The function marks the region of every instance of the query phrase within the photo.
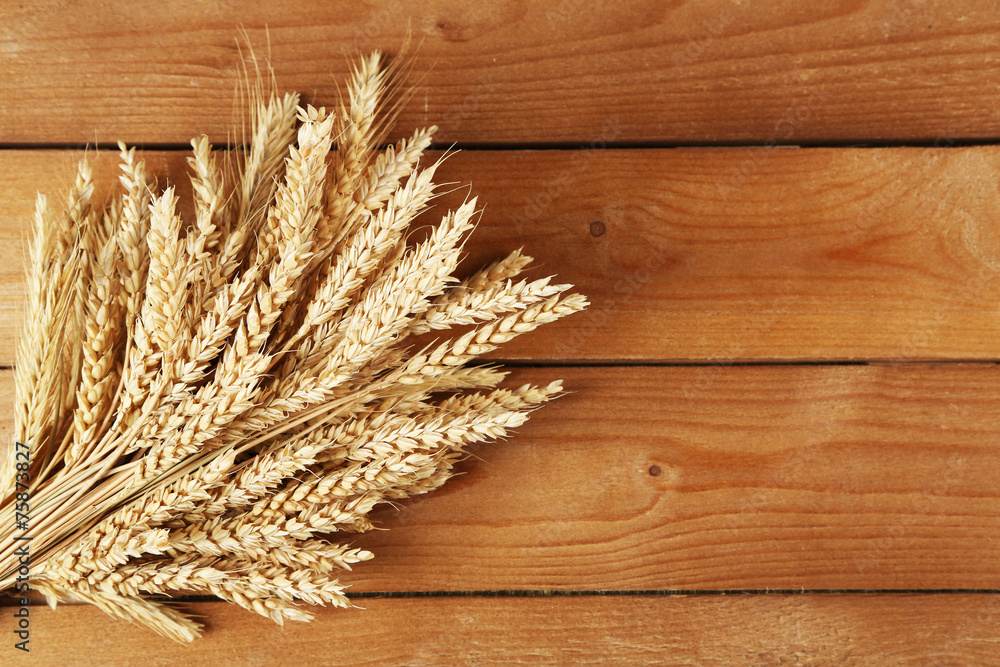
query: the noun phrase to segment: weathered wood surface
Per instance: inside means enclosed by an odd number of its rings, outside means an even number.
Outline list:
[[[186,647],[161,640],[145,630],[114,621],[95,609],[84,606],[32,609],[31,654],[11,657],[11,665],[87,665],[165,667],[174,665],[268,667],[276,664],[303,665],[609,664],[732,665],[992,665],[996,660],[1000,597],[992,595],[715,595],[690,597],[656,596],[616,597],[358,599],[360,610],[320,609],[315,622],[275,627],[270,621],[224,603],[193,603],[184,606],[208,619],[205,637]]]
[[[409,29],[418,42],[414,98],[401,117],[403,128],[426,122],[442,126],[441,141],[473,144],[523,142],[744,142],[943,141],[1000,136],[1000,105],[995,104],[1000,75],[1000,15],[990,3],[962,0],[947,3],[891,0],[865,2],[777,0],[750,3],[710,0],[696,3],[654,0],[607,3],[557,0],[482,3],[460,0],[232,4],[228,2],[184,3],[88,2],[5,3],[0,11],[0,143],[56,143],[110,142],[183,143],[201,131],[225,140],[233,114],[233,96],[240,73],[235,29],[242,25],[259,54],[270,51],[279,84],[324,105],[335,101],[335,81],[346,71],[351,55],[374,48],[397,49]]]
[[[711,361],[854,360],[1000,360],[1000,147],[963,148],[630,150],[461,152],[447,160],[440,173],[441,182],[470,183],[438,201],[433,214],[460,203],[469,192],[478,195],[486,211],[468,246],[467,266],[476,267],[521,246],[537,259],[534,277],[555,273],[592,299],[591,309],[512,342],[500,352],[507,358],[554,361],[577,360]],[[0,269],[0,364],[11,365],[22,289],[21,240],[26,237],[36,188],[60,202],[80,153],[67,151],[0,151],[0,254],[10,259]],[[150,164],[183,189],[186,179],[183,152],[148,154]],[[102,151],[97,158],[101,180],[113,184],[118,172],[113,151]]]

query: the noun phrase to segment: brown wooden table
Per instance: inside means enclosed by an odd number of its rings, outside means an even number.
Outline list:
[[[3,439],[9,439],[13,349],[22,292],[21,245],[36,190],[61,193],[84,146],[125,140],[150,150],[146,156],[183,188],[186,141],[202,131],[225,143],[239,74],[236,27],[241,24],[260,53],[269,48],[279,87],[303,92],[314,105],[335,102],[335,83],[357,51],[398,48],[408,28],[418,40],[415,93],[399,117],[399,135],[425,123],[441,126],[438,147],[462,149],[440,170],[441,180],[467,183],[488,207],[468,251],[473,266],[522,246],[538,260],[535,277],[556,273],[592,298],[591,309],[510,344],[501,360],[516,367],[511,381],[563,379],[570,394],[540,412],[509,442],[478,448],[457,479],[428,497],[377,513],[384,530],[355,540],[377,556],[345,577],[361,610],[322,610],[316,623],[283,627],[221,602],[183,599],[180,604],[208,618],[205,638],[180,647],[87,607],[33,608],[31,656],[0,645],[0,664],[211,665],[586,663],[725,665],[963,665],[1000,663],[1000,188],[1000,5],[974,0],[587,2],[580,0],[361,2],[194,3],[96,2],[13,2],[0,6],[0,347]],[[107,180],[115,175],[114,150],[99,150],[97,172]]]

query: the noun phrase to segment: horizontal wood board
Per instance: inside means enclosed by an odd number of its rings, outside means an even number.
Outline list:
[[[994,410],[1000,399],[1000,366],[948,365],[944,366],[768,366],[681,368],[567,368],[517,369],[508,380],[512,384],[563,379],[570,393],[539,412],[508,442],[476,447],[455,478],[435,493],[376,511],[374,519],[383,530],[344,538],[377,556],[340,577],[354,591],[840,589],[1000,589],[1000,487],[1000,428]],[[12,373],[3,371],[0,389],[9,397]]]
[[[318,609],[317,620],[309,624],[293,623],[279,629],[266,619],[224,603],[187,603],[183,607],[208,619],[204,637],[188,647],[163,641],[146,630],[117,622],[91,607],[31,608],[31,654],[13,657],[11,664],[40,666],[89,665],[164,667],[175,665],[269,667],[274,664],[315,665],[581,664],[760,665],[874,665],[899,666],[995,664],[1000,597],[981,595],[738,595],[682,597],[429,598],[357,600],[360,609]]]
[[[995,103],[1000,79],[1000,15],[992,3],[975,0],[924,2],[829,0],[805,3],[795,0],[757,2],[654,0],[596,3],[579,0],[522,0],[514,2],[422,1],[229,3],[47,2],[3,3],[0,15],[0,143],[49,144],[126,141],[178,144],[203,131],[219,141],[228,138],[241,62],[236,32],[241,25],[258,55],[269,53],[280,89],[300,91],[317,104],[331,104],[352,57],[375,48],[396,51],[409,31],[416,42],[412,100],[402,112],[400,128],[432,123],[442,126],[441,142],[462,144],[631,142],[720,143],[900,141],[943,142],[1000,137],[1000,107]]]
[[[1000,350],[1000,147],[956,148],[587,150],[581,151],[469,151],[450,156],[439,172],[445,194],[423,221],[431,224],[470,194],[479,196],[484,215],[467,245],[466,272],[522,247],[537,260],[531,278],[554,274],[588,296],[594,305],[586,312],[548,326],[505,346],[494,357],[546,361],[658,362],[904,360],[998,360]],[[2,151],[0,159],[0,255],[10,258],[0,269],[0,364],[11,365],[23,290],[22,242],[27,238],[35,190],[46,192],[57,209],[81,153],[69,151]],[[187,201],[184,152],[151,152],[145,157],[164,183],[176,183]],[[102,150],[96,157],[98,179],[109,189],[117,177],[116,155]]]

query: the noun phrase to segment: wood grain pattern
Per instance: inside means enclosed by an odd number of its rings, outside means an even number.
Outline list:
[[[403,125],[436,122],[446,143],[569,142],[730,142],[929,141],[1000,136],[1000,107],[995,100],[1000,77],[1000,15],[990,3],[965,0],[942,3],[843,0],[809,3],[787,0],[747,3],[643,0],[609,3],[557,0],[482,3],[460,0],[233,3],[49,2],[5,3],[0,11],[0,143],[182,142],[201,131],[224,140],[232,118],[233,92],[238,79],[237,26],[244,26],[258,52],[270,49],[280,85],[303,92],[320,105],[335,100],[334,84],[357,49],[397,48],[409,28],[420,43],[414,71],[423,77],[402,116]]]
[[[319,610],[316,622],[275,627],[270,621],[223,603],[194,603],[187,608],[210,619],[207,634],[193,646],[180,646],[161,640],[148,631],[115,621],[91,607],[32,608],[31,655],[12,657],[12,664],[58,666],[88,664],[153,667],[173,665],[263,667],[278,664],[303,665],[596,664],[744,665],[995,665],[1000,597],[980,595],[791,595],[694,597],[464,598],[360,599],[361,610]]]
[[[544,409],[506,445],[480,448],[461,475],[434,495],[380,515],[386,531],[358,536],[356,543],[377,553],[376,559],[345,577],[357,590],[594,589],[835,589],[1000,588],[1000,562],[995,545],[1000,525],[1000,439],[994,407],[1000,399],[1000,366],[931,367],[794,367],[525,369],[511,381],[563,378],[571,394]]]
[[[504,347],[500,354],[510,359],[704,361],[761,360],[994,360],[1000,358],[1000,189],[1000,146],[975,148],[624,150],[590,151],[471,151],[452,156],[439,172],[442,182],[468,183],[486,207],[481,223],[468,245],[468,267],[479,266],[521,246],[538,259],[535,276],[553,272],[591,298],[589,311],[543,328]],[[60,198],[80,153],[65,151],[0,151],[0,252],[12,260],[20,255],[36,187]],[[0,265],[0,364],[12,364],[23,278],[18,261]],[[151,153],[146,157],[173,182],[185,187],[184,153]],[[99,155],[99,173],[107,183],[116,178],[115,156],[107,150]],[[439,201],[435,213],[459,203],[470,190],[463,187]]]
[[[418,41],[413,92],[399,119],[400,134],[431,123],[441,126],[438,142],[477,148],[450,158],[441,180],[472,184],[487,210],[468,250],[470,267],[523,247],[539,260],[533,276],[555,273],[591,297],[590,310],[505,346],[503,357],[548,367],[514,369],[511,382],[563,379],[571,393],[540,412],[508,442],[476,449],[455,480],[434,494],[376,512],[383,531],[355,537],[378,556],[343,578],[358,593],[402,596],[356,600],[365,610],[320,610],[318,624],[283,627],[219,602],[186,605],[209,620],[205,639],[183,648],[85,607],[32,608],[32,654],[0,645],[0,663],[51,665],[493,664],[498,662],[560,664],[995,665],[1000,604],[1000,419],[1000,146],[954,147],[1000,138],[1000,15],[992,2],[650,0],[592,3],[575,0],[375,0],[161,3],[38,0],[0,6],[0,149],[0,181],[0,456],[11,437],[12,353],[22,300],[21,245],[36,188],[61,198],[80,153],[62,148],[117,141],[170,149],[205,131],[217,142],[229,140],[240,61],[235,35],[240,24],[259,54],[269,49],[279,87],[328,106],[353,54],[375,48],[396,49],[410,30]],[[168,150],[145,156],[185,192],[184,154]],[[772,590],[812,590],[804,595],[645,595],[640,592]],[[115,179],[114,154],[101,152],[97,173]],[[552,596],[484,597],[469,592],[556,592]],[[440,210],[466,197],[465,187],[438,201]],[[10,637],[10,608],[4,607],[0,635]],[[928,147],[858,148],[844,146],[886,143]],[[874,595],[821,593],[831,589],[884,592]],[[838,360],[900,365],[832,365]],[[840,148],[777,149],[798,144]]]
[[[377,511],[377,523],[386,530],[351,537],[354,544],[375,551],[376,558],[341,577],[355,591],[513,590],[914,589],[1000,589],[1000,560],[995,543],[1000,530],[1000,428],[994,410],[1000,399],[1000,365],[868,366],[518,369],[509,382],[546,382],[561,376],[571,393],[539,412],[505,444],[477,448],[456,477],[436,493]],[[9,389],[12,373],[4,370],[0,387]]]

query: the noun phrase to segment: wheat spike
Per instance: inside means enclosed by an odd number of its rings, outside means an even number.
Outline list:
[[[345,89],[343,102],[330,111],[300,103],[298,94],[274,94],[260,76],[249,86],[249,124],[235,155],[214,151],[206,136],[193,138],[188,163],[193,202],[187,210],[174,185],[160,187],[135,149],[120,144],[120,189],[98,202],[90,163],[82,161],[62,212],[38,196],[28,254],[27,313],[17,348],[14,438],[30,446],[32,466],[5,459],[0,468],[0,591],[15,587],[20,566],[15,537],[28,529],[15,511],[18,493],[31,493],[31,585],[52,603],[82,601],[180,642],[196,640],[201,626],[168,604],[148,598],[186,593],[213,595],[280,623],[312,619],[301,604],[352,607],[340,578],[376,555],[353,540],[374,527],[371,510],[444,485],[471,446],[504,438],[563,390],[560,383],[504,388],[505,371],[469,363],[513,338],[586,307],[586,299],[550,278],[518,278],[531,259],[518,250],[459,282],[460,258],[482,212],[475,197],[431,218],[439,161],[421,164],[437,128],[420,129],[380,150],[406,93],[401,84],[404,69],[377,52],[359,61]],[[414,335],[465,327],[438,341],[414,343]]]

